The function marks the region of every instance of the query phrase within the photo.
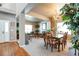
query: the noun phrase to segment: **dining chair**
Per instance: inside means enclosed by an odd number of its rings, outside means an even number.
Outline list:
[[[57,49],[57,41],[53,38],[51,38],[50,43],[52,53],[53,51],[54,48]]]
[[[63,51],[67,43],[67,33],[64,33],[63,37],[61,37],[60,42],[61,48],[62,46],[62,51]]]
[[[62,41],[64,45],[64,49],[67,43],[67,33],[64,33],[63,40]]]
[[[50,39],[51,41],[50,36],[46,36],[46,41],[45,39],[46,45],[46,49],[48,49],[48,45],[51,46],[50,41]]]
[[[46,48],[47,50],[49,45],[51,48],[52,53],[53,51],[54,50],[52,49],[57,48],[57,42],[53,37],[52,39],[52,34],[50,33],[48,33],[46,37]]]
[[[44,36],[44,41],[46,49],[48,49],[48,45],[50,45],[50,38],[51,34],[49,33],[45,33]]]

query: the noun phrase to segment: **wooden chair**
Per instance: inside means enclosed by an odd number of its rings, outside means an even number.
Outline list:
[[[52,38],[52,34],[50,33],[49,32],[46,36],[46,41],[45,39],[46,45],[46,49],[48,49],[48,44],[51,48],[51,52],[52,51],[54,50],[52,49],[58,45],[56,43],[58,42],[54,40],[56,39]]]
[[[64,33],[63,37],[61,37],[60,42],[61,47],[62,45],[62,51],[63,51],[67,43],[67,33]]]
[[[49,33],[44,33],[43,36],[46,49],[48,48],[48,45],[50,41],[49,40]]]
[[[54,47],[56,50],[57,46],[57,42],[54,38],[50,40],[51,51],[53,52]]]
[[[46,45],[46,49],[48,49],[48,45],[51,46],[50,43],[50,37],[48,36],[46,36],[46,41],[45,39]]]
[[[67,41],[67,33],[65,33],[63,37],[60,38],[52,37],[53,36],[49,33],[48,32],[45,36],[44,40],[46,48],[47,49],[48,49],[48,45],[50,45],[51,49],[52,52],[54,48],[57,48],[58,50],[59,53],[60,51],[60,46],[62,48],[62,52],[63,51],[66,45]]]
[[[64,44],[64,49],[67,43],[67,33],[65,33],[63,37],[62,43]]]

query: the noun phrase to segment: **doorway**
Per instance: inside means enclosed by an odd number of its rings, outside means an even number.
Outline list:
[[[10,39],[10,34],[9,31],[10,33],[9,28],[9,21],[4,20],[0,20],[0,42],[3,42],[11,40]]]

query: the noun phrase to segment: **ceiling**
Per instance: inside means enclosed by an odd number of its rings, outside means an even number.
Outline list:
[[[20,4],[16,3],[2,3],[1,2],[2,6],[0,6],[0,11],[8,12],[9,13],[16,14],[20,12],[20,10],[23,10],[26,5],[26,9],[25,13],[30,16],[28,16],[27,18],[26,16],[27,21],[29,19],[29,21],[35,22],[33,21],[38,22],[44,20],[48,20],[48,17],[54,16],[59,14],[59,9],[65,4],[59,3],[28,3],[30,4],[24,3],[18,3]],[[28,17],[32,17],[30,18]],[[29,13],[28,14],[28,12],[29,12]]]
[[[41,21],[41,20],[48,20],[48,17],[50,17],[56,15],[59,13],[59,10],[64,4],[61,3],[29,3],[29,4],[26,4],[26,3],[19,3],[19,4],[18,3],[16,4],[16,3],[1,3],[2,4],[2,6],[0,6],[0,11],[4,11],[4,12],[13,13],[13,14],[19,13],[19,12],[21,9],[24,9],[25,6],[26,6],[26,11],[25,11],[27,15],[29,15],[31,18],[28,19],[32,21]],[[27,14],[28,11],[31,11]],[[37,20],[35,20],[36,18]],[[27,6],[26,5],[27,5]],[[23,6],[24,6],[24,7]],[[32,8],[33,7],[33,8]],[[33,19],[32,19],[33,18]]]
[[[25,15],[26,20],[32,22],[40,22],[45,20],[38,18],[37,18],[33,16]]]
[[[56,15],[57,13],[56,6],[57,8],[56,4],[52,3],[53,4],[49,3],[38,3],[31,11],[30,13],[33,12],[37,13],[46,17],[49,17],[53,15]]]
[[[0,10],[1,11],[10,13],[15,14],[16,14],[16,3],[1,3]]]
[[[31,12],[28,14],[27,15],[33,16],[40,19],[44,20],[48,20],[48,18],[47,17],[42,15],[35,12]]]
[[[31,10],[27,15],[33,16],[37,18],[43,19],[44,20],[48,20],[48,17],[57,16],[60,14],[60,10],[63,5],[64,7],[64,3],[37,3]]]
[[[55,4],[48,4],[48,3],[37,3],[31,10],[27,15],[31,16],[32,18],[28,17],[25,18],[28,20],[28,18],[29,18],[29,22],[30,20],[33,22],[36,21],[38,22],[43,20],[48,20],[48,17],[55,14],[56,11],[56,8],[55,7],[57,6]],[[32,18],[34,18],[32,19]],[[53,10],[52,10],[53,9]],[[35,18],[35,19],[34,19]]]

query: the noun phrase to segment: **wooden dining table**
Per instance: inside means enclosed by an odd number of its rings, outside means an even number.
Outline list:
[[[57,48],[59,53],[60,51],[61,40],[62,36],[60,37],[56,36],[52,36],[50,37],[52,42],[53,40],[58,42],[57,45],[58,47]]]
[[[58,52],[60,52],[60,46],[61,42],[60,44],[61,36],[60,38],[58,37],[51,37],[51,38],[56,40],[58,42],[57,46],[58,44]]]
[[[44,42],[45,42],[46,49],[48,49],[48,45],[50,45],[51,49],[52,52],[55,47],[59,53],[60,51],[61,45],[63,47],[63,43],[62,45],[63,42],[62,41],[63,35],[59,34],[57,34],[54,36],[53,36],[49,33],[47,33],[44,38]],[[63,48],[61,49],[63,50]]]

